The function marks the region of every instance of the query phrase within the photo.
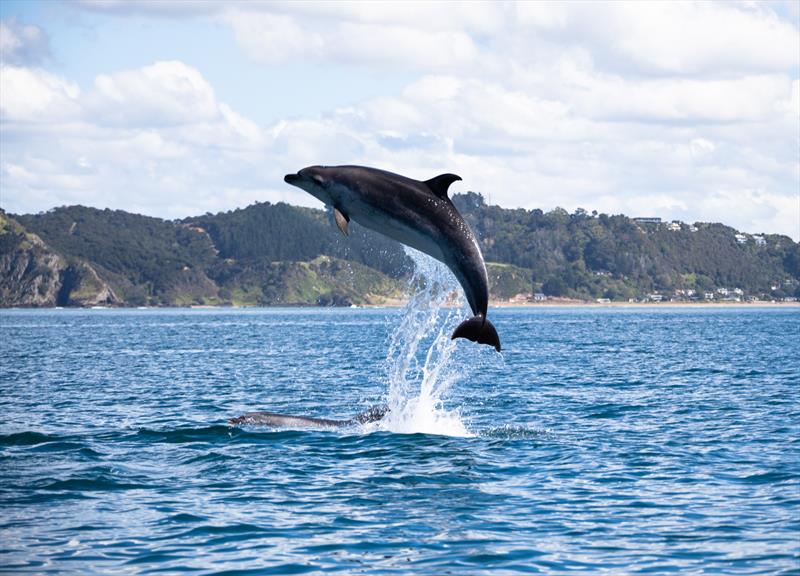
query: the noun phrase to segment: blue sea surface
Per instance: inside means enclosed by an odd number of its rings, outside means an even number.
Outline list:
[[[796,308],[655,308],[535,308],[490,310],[505,347],[502,353],[462,340],[455,342],[433,409],[457,419],[466,435],[444,423],[426,422],[424,434],[369,428],[279,430],[228,425],[227,419],[255,409],[343,419],[387,400],[393,359],[386,356],[403,311],[390,309],[102,310],[0,310],[0,571],[58,573],[427,574],[665,574],[800,574],[800,311]],[[427,344],[414,352],[423,373]]]

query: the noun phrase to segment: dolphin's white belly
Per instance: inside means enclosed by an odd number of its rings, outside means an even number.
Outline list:
[[[411,247],[423,252],[450,266],[450,260],[442,249],[442,242],[421,230],[409,225],[402,221],[355,198],[351,197],[349,202],[343,203],[343,208],[347,211],[347,215],[358,223]]]
[[[353,218],[357,222],[366,227],[383,234],[403,244],[411,247],[429,255],[438,260],[447,264],[449,262],[440,244],[431,237],[417,229],[377,212],[368,214],[360,213]]]

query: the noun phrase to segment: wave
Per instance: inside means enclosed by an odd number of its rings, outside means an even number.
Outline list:
[[[275,429],[264,427],[244,427],[225,425],[212,425],[196,427],[183,427],[163,429],[139,428],[133,435],[135,439],[150,443],[168,443],[180,444],[203,443],[213,444],[230,443],[273,442],[281,440],[303,437],[308,434],[311,430],[297,429]]]
[[[151,442],[182,443],[212,441],[224,438],[229,438],[234,432],[231,427],[224,425],[214,425],[202,427],[185,427],[161,430],[157,430],[145,428],[141,428],[136,432],[136,436]]]
[[[33,446],[46,443],[67,440],[69,437],[43,433],[34,431],[25,431],[23,432],[13,433],[5,435],[0,435],[0,446]]]
[[[71,478],[60,480],[54,480],[38,488],[39,490],[50,491],[69,491],[81,493],[98,491],[129,490],[147,489],[152,487],[145,484],[127,481],[115,478],[108,475],[102,474],[96,476]]]

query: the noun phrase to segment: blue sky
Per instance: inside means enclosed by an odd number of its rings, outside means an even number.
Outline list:
[[[454,189],[479,191],[501,206],[550,209],[556,206],[696,221],[721,221],[749,232],[778,232],[800,238],[800,3],[446,3],[390,4],[243,2],[101,1],[0,3],[0,206],[11,212],[33,212],[74,203],[130,210],[170,218],[234,208],[265,200],[315,205],[315,199],[283,184],[282,174],[313,164],[357,163],[387,168],[421,179],[452,171],[465,178]]]

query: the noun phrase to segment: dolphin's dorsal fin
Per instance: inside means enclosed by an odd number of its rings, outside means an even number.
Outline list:
[[[338,208],[334,207],[333,210],[336,223],[341,232],[346,236],[348,235],[348,228],[349,218],[341,212]]]
[[[447,192],[449,187],[453,182],[462,180],[461,176],[449,173],[445,173],[430,179],[424,182],[431,191],[438,197],[443,199],[447,198]]]

